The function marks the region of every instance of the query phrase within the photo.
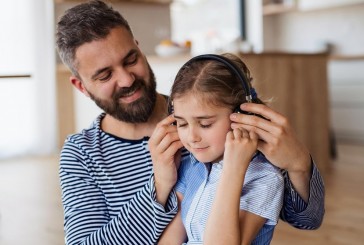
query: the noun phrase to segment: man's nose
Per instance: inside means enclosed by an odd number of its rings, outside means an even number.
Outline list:
[[[121,68],[117,70],[117,77],[116,75],[117,82],[119,87],[130,87],[133,83],[135,81],[135,77],[133,73],[128,70],[124,68]]]

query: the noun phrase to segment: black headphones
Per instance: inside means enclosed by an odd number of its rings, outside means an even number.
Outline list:
[[[251,92],[251,89],[250,84],[245,74],[231,61],[227,58],[223,56],[215,54],[203,54],[192,58],[183,65],[182,67],[184,67],[195,61],[206,60],[212,60],[217,61],[225,65],[231,73],[237,77],[241,82],[246,93],[246,102],[251,103],[253,99]],[[249,113],[240,109],[240,105],[238,105],[234,110],[235,113],[238,113],[251,114]],[[173,103],[171,102],[169,103],[168,104],[168,108],[169,114],[173,114]]]
[[[250,84],[245,74],[231,61],[227,58],[223,56],[215,54],[206,54],[202,55],[199,55],[191,59],[184,64],[183,67],[195,61],[204,60],[214,60],[219,62],[225,65],[231,73],[237,77],[241,82],[246,92],[246,102],[252,102],[252,100],[251,89]]]

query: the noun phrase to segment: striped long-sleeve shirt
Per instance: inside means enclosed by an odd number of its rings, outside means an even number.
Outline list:
[[[60,177],[65,220],[64,224],[66,244],[155,244],[165,227],[173,218],[177,211],[177,202],[176,195],[172,193],[169,198],[166,209],[155,201],[154,179],[152,173],[152,163],[148,146],[148,137],[138,140],[124,140],[103,132],[100,128],[101,115],[94,123],[92,127],[79,134],[72,135],[67,139],[61,152],[60,167]]]
[[[325,211],[324,206],[325,190],[324,183],[319,171],[314,163],[312,163],[312,174],[310,182],[310,186],[309,199],[307,204],[294,189],[290,180],[287,172],[283,170],[283,174],[285,181],[285,187],[283,207],[280,216],[282,220],[287,222],[293,226],[299,229],[303,229],[310,230],[318,229],[321,225],[324,215]]]
[[[165,208],[156,202],[152,166],[147,137],[140,140],[125,140],[106,133],[100,129],[100,123],[105,114],[101,114],[94,122],[90,128],[67,138],[61,153],[60,164],[60,178],[64,211],[64,224],[66,244],[155,244],[164,229],[173,218],[177,211],[177,201],[175,193],[171,193]],[[310,199],[307,206],[290,186],[288,176],[285,177],[285,197],[282,217],[297,227],[305,229],[314,229],[320,226],[324,211],[323,207],[324,191],[322,180],[320,175],[314,165],[313,175],[311,180]]]

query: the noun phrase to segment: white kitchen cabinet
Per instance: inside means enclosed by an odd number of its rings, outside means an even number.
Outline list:
[[[157,91],[163,94],[168,95],[170,94],[170,89],[177,73],[184,63],[188,61],[192,57],[188,55],[182,55],[180,56],[167,57],[149,56],[148,61],[152,68],[156,77],[157,83]]]
[[[336,138],[340,140],[347,140],[360,142],[364,142],[364,82],[364,57],[360,58],[337,58],[330,61],[328,66],[328,70],[330,94],[331,114],[333,128]]]
[[[55,152],[56,123],[54,81],[54,52],[53,39],[54,29],[52,12],[53,6],[51,1],[45,0],[13,0],[11,1],[1,1],[0,14],[1,31],[0,38],[0,110],[2,115],[0,123],[0,159],[21,156],[29,154],[34,155],[47,155]]]
[[[299,0],[298,3],[298,8],[303,11],[310,10],[323,9],[335,7],[342,7],[355,4],[360,4],[364,3],[364,0],[317,0]]]

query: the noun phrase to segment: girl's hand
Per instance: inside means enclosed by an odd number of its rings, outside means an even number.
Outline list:
[[[224,165],[224,169],[228,168],[235,173],[237,173],[245,175],[246,170],[248,167],[252,157],[257,150],[258,138],[257,134],[252,131],[250,132],[242,128],[236,128],[232,131],[228,132],[226,139],[225,145],[224,160],[223,159]]]
[[[148,143],[151,156],[153,164],[153,168],[156,188],[157,194],[157,201],[163,205],[164,205],[167,199],[170,192],[175,184],[177,180],[177,172],[178,166],[180,162],[179,154],[178,150],[183,146],[178,136],[176,126],[172,125],[175,120],[172,115],[170,115],[159,123],[157,125],[153,133],[150,138]]]

